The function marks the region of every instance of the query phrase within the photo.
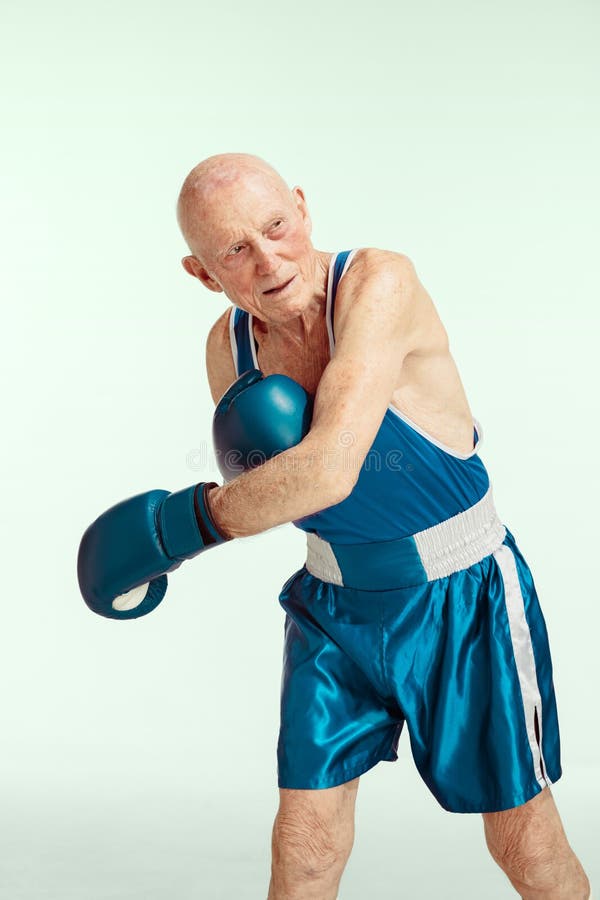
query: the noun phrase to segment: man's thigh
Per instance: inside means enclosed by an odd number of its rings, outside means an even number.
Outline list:
[[[307,850],[321,856],[332,855],[350,851],[354,836],[354,825],[355,805],[359,782],[359,777],[332,788],[305,790],[279,788],[280,801],[274,827],[274,837],[279,843],[284,842],[289,846],[297,846],[299,851]]]

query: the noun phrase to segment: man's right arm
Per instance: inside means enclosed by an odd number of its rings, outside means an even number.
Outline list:
[[[420,284],[411,261],[397,254],[374,251],[365,262],[343,286],[347,294],[346,313],[338,324],[336,349],[322,376],[316,393],[310,430],[300,442],[223,485],[207,489],[207,504],[218,530],[227,537],[241,537],[259,533],[278,525],[305,517],[343,501],[355,486],[363,462],[384,416],[405,358],[417,346],[419,321],[415,311]],[[218,393],[216,374],[223,371],[224,362],[212,359],[214,393]],[[224,348],[225,337],[222,324],[210,340]]]

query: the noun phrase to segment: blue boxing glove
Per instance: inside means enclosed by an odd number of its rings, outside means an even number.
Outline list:
[[[312,399],[302,386],[285,375],[275,374],[265,377],[259,369],[253,369],[246,372],[231,385],[217,404],[213,420],[213,442],[220,471],[226,481],[233,479],[244,471],[256,467],[272,457],[300,443],[310,429],[313,407]]]
[[[134,496],[119,503],[105,512],[88,527],[81,540],[78,555],[78,579],[83,598],[91,610],[105,617],[120,619],[138,618],[152,611],[163,600],[167,587],[167,574],[180,566],[183,561],[227,540],[219,531],[212,519],[206,501],[207,489],[218,485],[212,482],[199,484],[174,493],[155,490]]]
[[[161,490],[150,491],[127,499],[110,508],[91,524],[83,535],[78,552],[78,578],[81,592],[88,607],[102,616],[119,619],[137,618],[151,612],[163,600],[167,587],[167,574],[180,566],[183,561],[227,540],[212,520],[206,501],[207,489],[217,485],[213,482],[199,484],[171,494]],[[220,400],[214,413],[213,436],[219,467],[225,479],[229,480],[300,442],[310,428],[313,400],[301,386],[286,376],[277,374],[265,377],[259,370],[250,370],[233,383]]]

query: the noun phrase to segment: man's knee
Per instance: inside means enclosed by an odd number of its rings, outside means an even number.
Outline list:
[[[282,863],[304,873],[307,876],[319,877],[324,873],[344,866],[350,854],[354,838],[353,824],[332,819],[324,819],[312,811],[300,808],[295,810],[279,811],[276,817],[273,830],[273,861],[275,865]]]
[[[352,783],[323,791],[281,791],[282,798],[273,829],[273,865],[283,864],[287,867],[303,872],[306,877],[321,877],[324,873],[343,869],[352,849],[354,838],[354,807],[358,778]]]
[[[486,841],[493,856],[498,861],[522,857],[537,857],[544,854],[550,846],[562,843],[565,837],[561,822],[550,790],[546,787],[536,796],[522,805],[496,813],[484,813],[483,818]]]
[[[515,884],[542,887],[551,890],[570,872],[576,859],[569,845],[557,810],[549,788],[544,788],[542,792],[521,806],[497,813],[483,815],[486,842],[493,858]]]

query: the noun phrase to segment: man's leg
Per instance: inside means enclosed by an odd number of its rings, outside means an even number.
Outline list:
[[[582,866],[568,843],[550,788],[546,786],[540,793],[523,805],[500,812],[483,814],[484,830],[487,844],[492,856],[508,877],[514,887],[524,900],[587,900],[590,896],[590,885]]]
[[[337,787],[319,790],[300,790],[280,789],[280,805],[274,823],[272,839],[272,875],[267,900],[336,900],[341,877],[352,848],[354,837],[354,812],[359,777]]]

